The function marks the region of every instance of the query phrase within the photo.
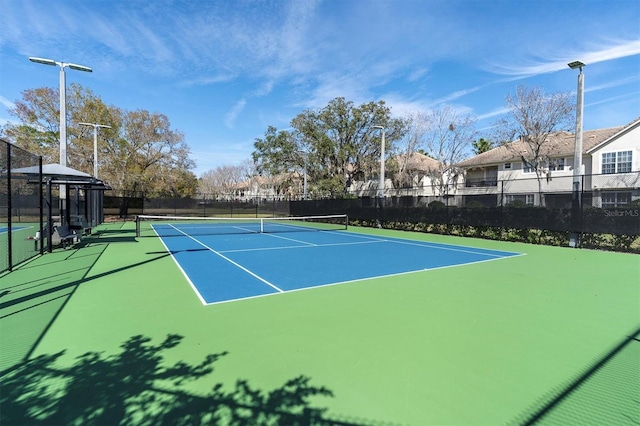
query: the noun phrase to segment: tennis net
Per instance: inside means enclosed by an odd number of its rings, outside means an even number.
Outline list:
[[[193,236],[200,235],[231,234],[297,232],[345,230],[348,225],[348,218],[346,214],[336,215],[294,217],[246,218],[196,217],[140,215],[136,217],[136,237],[155,236],[165,237],[189,235]]]

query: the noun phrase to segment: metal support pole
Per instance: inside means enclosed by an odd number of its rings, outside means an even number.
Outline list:
[[[373,128],[381,129],[382,133],[381,138],[380,171],[379,181],[378,188],[378,194],[379,204],[382,205],[384,196],[385,186],[385,147],[386,143],[385,134],[385,130],[384,126],[373,126]]]
[[[39,242],[39,253],[42,254],[44,253],[44,245],[43,241],[45,237],[44,232],[44,227],[43,223],[44,215],[44,198],[42,181],[43,171],[43,161],[41,155],[39,158],[39,168],[38,185],[39,207],[39,219],[40,223],[39,234],[40,235]]]
[[[75,70],[87,72],[92,72],[91,68],[81,65],[56,61],[52,59],[35,57],[28,57],[31,62],[60,67],[59,87],[60,109],[59,121],[60,125],[59,133],[60,133],[59,151],[60,159],[60,165],[66,167],[67,165],[67,143],[66,120],[66,89],[65,68],[68,67]],[[60,188],[60,212],[61,222],[64,223],[65,216],[64,209],[66,206],[66,186],[62,185]]]
[[[59,91],[60,112],[59,117],[59,131],[60,135],[59,142],[59,162],[61,166],[66,167],[67,165],[67,145],[66,122],[66,83],[64,66],[60,66]],[[60,216],[61,224],[69,223],[64,220],[67,215],[66,207],[67,189],[67,185],[60,185],[59,189],[60,205]]]
[[[572,212],[572,231],[570,235],[569,244],[572,247],[579,247],[579,242],[581,229],[578,229],[581,223],[579,216],[581,213],[582,195],[580,190],[582,163],[583,133],[583,120],[584,98],[584,78],[583,67],[586,65],[580,61],[575,61],[568,64],[571,69],[579,69],[577,88],[576,123],[573,171],[573,185],[572,189],[573,193]]]
[[[47,193],[47,225],[46,229],[47,245],[47,250],[50,254],[52,251],[52,241],[53,229],[52,206],[52,197],[51,180],[47,179],[46,183]]]
[[[13,214],[12,209],[12,178],[11,144],[6,144],[6,151],[8,168],[7,179],[7,225],[8,229],[7,234],[7,242],[8,270],[12,271],[12,226],[12,218]]]
[[[385,147],[386,143],[385,136],[385,130],[383,127],[382,132],[381,147],[380,170],[380,198],[383,199],[385,190]]]
[[[576,123],[575,146],[574,151],[573,180],[575,189],[579,191],[580,180],[582,165],[583,130],[584,87],[584,74],[582,70],[581,66],[578,78],[577,97]]]

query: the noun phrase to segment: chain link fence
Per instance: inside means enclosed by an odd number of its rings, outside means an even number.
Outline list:
[[[289,201],[280,197],[250,197],[236,198],[228,197],[216,198],[206,194],[198,194],[194,197],[178,198],[164,197],[150,198],[143,196],[118,196],[107,191],[104,198],[104,215],[112,220],[132,218],[139,214],[178,216],[201,217],[276,217],[289,216]]]
[[[14,266],[41,253],[46,243],[46,236],[44,230],[45,223],[43,207],[42,174],[42,158],[17,147],[6,141],[0,139],[0,253],[0,273],[11,270]],[[35,177],[32,173],[34,169],[40,171]],[[31,173],[26,173],[27,168]]]
[[[576,186],[572,175],[545,175],[538,178],[504,180],[492,179],[473,179],[446,186],[420,186],[404,188],[385,188],[384,197],[380,198],[376,185],[362,185],[359,189],[350,191],[343,199],[294,200],[278,196],[272,197],[230,194],[226,196],[202,194],[189,198],[148,198],[143,196],[127,197],[105,194],[105,215],[121,219],[132,218],[138,214],[182,216],[258,217],[301,216],[328,214],[347,214],[351,222],[367,226],[391,227],[430,232],[441,232],[488,237],[479,231],[488,227],[495,230],[492,237],[509,240],[520,234],[520,240],[532,240],[524,235],[530,230],[563,234],[559,244],[563,245],[572,239],[592,242],[590,247],[599,248],[609,236],[594,238],[593,235],[610,235],[615,240],[635,241],[640,235],[640,172],[618,174],[584,175]]]

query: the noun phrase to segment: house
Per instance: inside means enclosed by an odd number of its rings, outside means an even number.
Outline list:
[[[386,162],[385,184],[384,197],[404,197],[408,196],[419,197],[438,197],[455,194],[456,183],[461,179],[451,168],[428,156],[419,152],[397,155]],[[379,182],[376,178],[364,181],[353,181],[349,189],[349,193],[361,197],[378,197]]]
[[[240,183],[234,185],[232,194],[227,195],[227,198],[240,201],[252,201],[281,200],[298,198],[302,198],[303,194],[303,177],[297,172],[273,176],[262,176],[256,175]]]
[[[570,207],[573,194],[573,160],[576,134],[562,131],[552,134],[541,147],[537,171],[527,159],[527,145],[520,139],[472,157],[457,164],[464,172],[463,204],[468,204],[472,199],[487,205],[504,205],[517,202],[532,205],[545,205],[549,207]],[[579,188],[583,197],[583,204],[598,207],[620,207],[640,198],[640,118],[626,125],[583,132],[583,149]]]

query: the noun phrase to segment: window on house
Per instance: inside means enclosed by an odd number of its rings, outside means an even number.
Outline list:
[[[565,170],[565,166],[566,162],[565,158],[557,158],[559,159],[554,159],[547,162],[540,162],[541,170],[545,168],[551,171],[560,171]],[[533,173],[535,172],[534,168],[531,164],[527,163],[523,163],[523,173]]]
[[[618,173],[627,173],[632,171],[632,151],[627,151],[618,152],[617,165],[618,169]]]
[[[627,151],[622,151],[602,154],[602,173],[604,174],[627,173],[632,171],[632,151],[631,150]]]
[[[534,194],[525,194],[523,195],[505,195],[505,205],[519,205],[523,204],[531,206],[535,205],[534,204]]]
[[[601,202],[603,208],[612,208],[619,207],[627,205],[631,203],[631,192],[603,192],[601,195]]]
[[[558,158],[560,159],[555,159],[550,161],[549,164],[549,170],[552,171],[563,171],[565,167],[565,159],[563,158]]]
[[[506,170],[510,170],[512,168],[512,164],[510,163],[505,163],[504,165],[504,169]]]
[[[534,173],[534,170],[531,164],[527,163],[523,163],[523,173]]]

